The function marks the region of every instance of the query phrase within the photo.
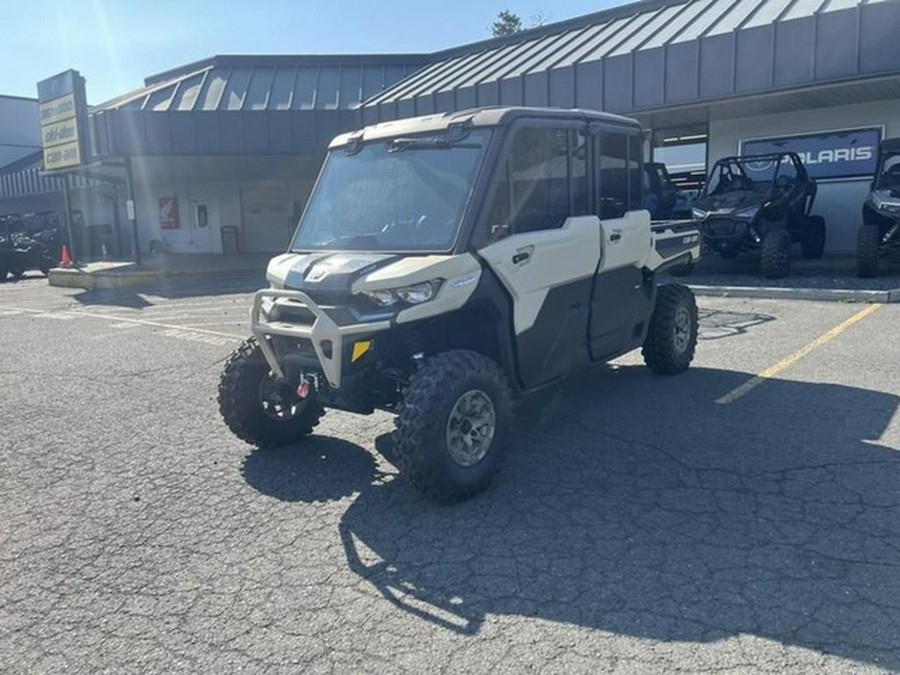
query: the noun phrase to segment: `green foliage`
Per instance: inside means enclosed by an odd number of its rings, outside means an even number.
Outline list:
[[[494,37],[509,35],[522,31],[523,27],[522,19],[516,14],[508,10],[503,10],[499,12],[497,19],[493,23],[491,27],[491,32]]]

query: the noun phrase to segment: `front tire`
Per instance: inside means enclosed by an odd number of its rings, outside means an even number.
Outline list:
[[[825,220],[820,216],[809,216],[806,220],[801,242],[802,254],[805,259],[819,259],[823,257],[826,239],[826,231]]]
[[[857,260],[857,268],[858,276],[864,278],[876,277],[879,272],[879,253],[881,234],[880,228],[876,225],[867,224],[860,227],[858,231]]]
[[[288,445],[298,442],[310,434],[324,413],[324,409],[314,396],[306,399],[298,399],[289,386],[278,383],[274,378],[255,338],[250,338],[240,345],[229,358],[221,376],[218,393],[219,409],[224,421],[234,435],[247,443],[261,448]]]
[[[404,395],[394,437],[394,449],[401,473],[419,490],[435,500],[447,503],[461,501],[485,490],[500,468],[506,443],[512,423],[511,392],[504,371],[492,360],[476,352],[456,350],[434,356],[412,377]]]
[[[684,285],[668,284],[659,287],[655,306],[650,322],[648,333],[643,345],[642,355],[647,366],[657,374],[669,375],[681,373],[689,367],[694,355],[698,337],[698,311],[693,293]]]
[[[763,239],[761,258],[761,268],[764,278],[781,278],[787,276],[790,270],[791,239],[789,233],[782,229],[776,229],[768,232]]]

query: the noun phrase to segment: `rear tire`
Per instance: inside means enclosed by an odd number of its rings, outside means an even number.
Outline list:
[[[824,253],[826,238],[826,231],[825,220],[820,216],[808,216],[806,220],[801,240],[802,254],[805,259],[820,259]]]
[[[698,311],[693,293],[685,286],[674,284],[659,286],[655,307],[650,322],[648,333],[643,345],[642,355],[647,366],[656,373],[666,375],[681,373],[688,368],[694,356],[698,335]]]
[[[394,452],[401,472],[411,484],[430,498],[447,503],[461,501],[486,489],[500,468],[512,421],[511,392],[504,371],[492,360],[476,352],[456,350],[434,356],[412,377],[406,390],[396,424]]]
[[[858,276],[864,278],[876,277],[879,272],[879,253],[881,234],[880,228],[876,225],[862,225],[858,231],[857,258],[857,268]]]
[[[21,268],[13,268],[9,270],[9,275],[11,276],[16,280],[21,280],[25,275],[25,270]]]
[[[768,231],[763,240],[761,259],[761,268],[764,278],[781,278],[787,276],[790,270],[791,239],[789,233],[782,229]]]
[[[4,283],[7,279],[9,270],[5,263],[0,263],[0,283]]]
[[[218,393],[219,409],[224,421],[234,435],[247,443],[261,448],[282,446],[298,442],[310,434],[324,413],[324,407],[313,397],[298,401],[289,390],[281,393],[255,338],[250,338],[240,345],[229,358],[221,376]]]

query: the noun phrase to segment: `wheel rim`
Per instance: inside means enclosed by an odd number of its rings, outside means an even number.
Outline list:
[[[289,421],[297,417],[303,410],[307,403],[307,399],[298,399],[289,386],[278,380],[269,372],[261,381],[259,396],[261,406],[267,417],[279,421]]]
[[[446,442],[449,454],[454,461],[463,466],[471,466],[481,461],[487,454],[496,430],[496,414],[493,402],[487,394],[480,390],[471,390],[464,393],[456,402],[449,415],[446,428]]]
[[[677,352],[681,353],[686,350],[690,341],[691,331],[691,319],[689,311],[685,306],[680,306],[676,312],[674,322],[674,347]]]

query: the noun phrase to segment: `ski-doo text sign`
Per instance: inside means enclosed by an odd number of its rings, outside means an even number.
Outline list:
[[[77,166],[84,162],[87,145],[87,109],[85,93],[85,81],[77,71],[69,70],[37,83],[38,92],[40,123],[44,156],[44,169],[49,171]]]
[[[799,155],[811,177],[818,179],[833,179],[871,177],[876,169],[877,150],[882,136],[882,129],[878,127],[836,131],[764,139],[742,140],[739,145],[740,155],[751,155],[787,152],[794,152]]]

